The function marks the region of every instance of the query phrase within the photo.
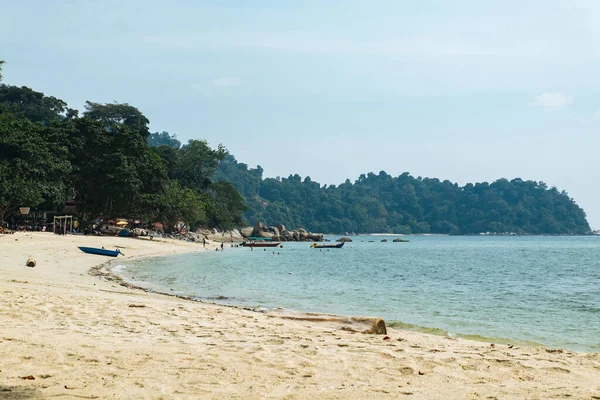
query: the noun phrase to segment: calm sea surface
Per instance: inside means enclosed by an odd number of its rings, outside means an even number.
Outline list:
[[[116,267],[116,272],[127,280],[155,290],[188,295],[218,303],[270,308],[281,307],[294,310],[381,317],[391,326],[459,336],[534,343],[583,351],[600,351],[600,237],[476,237],[408,236],[410,243],[391,243],[392,236],[358,236],[341,249],[321,250],[309,248],[309,243],[284,243],[282,249],[257,249],[225,247],[225,252],[207,251],[201,254],[181,255],[133,261]]]

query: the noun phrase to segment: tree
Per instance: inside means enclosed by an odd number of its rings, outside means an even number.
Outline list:
[[[166,185],[164,192],[157,198],[156,207],[154,217],[162,222],[167,230],[172,229],[179,221],[183,221],[191,229],[195,228],[198,224],[206,220],[206,211],[205,204],[200,195],[191,189],[183,187],[176,181],[169,181]]]
[[[179,154],[177,173],[176,178],[183,186],[198,190],[206,189],[211,183],[210,178],[215,172],[219,166],[219,162],[223,160],[227,154],[226,149],[221,145],[215,150],[209,147],[205,140],[190,140],[187,145],[183,146]]]
[[[139,133],[146,139],[149,135],[149,121],[137,108],[126,103],[119,103],[105,104],[86,101],[84,116],[93,120],[101,122],[108,131],[112,130],[120,126],[124,126],[134,131]]]
[[[181,146],[181,142],[177,138],[175,134],[171,135],[167,132],[164,131],[160,133],[156,132],[149,135],[148,140],[148,144],[153,147],[156,146],[160,146],[164,145],[168,146],[172,148],[179,149]]]
[[[244,223],[242,214],[249,209],[240,194],[230,182],[217,182],[211,184],[208,191],[212,198],[206,203],[209,210],[209,215],[208,224],[212,227],[220,227],[225,230],[230,230],[240,226]]]
[[[124,125],[113,125],[111,130],[107,131],[103,121],[96,121],[86,117],[75,120],[76,134],[82,145],[74,153],[73,164],[75,173],[72,178],[72,183],[77,192],[76,199],[82,214],[103,215],[108,218],[120,215],[134,215],[141,216],[150,213],[153,200],[148,196],[159,195],[167,178],[165,164],[158,155],[150,150],[144,137],[137,132]]]
[[[51,96],[45,96],[44,93],[38,92],[26,87],[19,87],[7,85],[0,85],[0,104],[5,106],[6,111],[20,118],[25,118],[32,122],[48,125],[55,123],[73,119],[77,116],[77,111],[69,108],[66,102]]]
[[[2,81],[2,67],[5,62],[5,61],[0,60],[0,81]]]
[[[0,118],[0,218],[3,222],[7,214],[19,206],[35,207],[45,201],[60,203],[66,200],[68,189],[66,182],[71,169],[68,157],[68,148],[64,146],[60,137],[61,132],[53,132],[53,128],[35,124],[25,119],[15,117],[7,113],[1,113]]]

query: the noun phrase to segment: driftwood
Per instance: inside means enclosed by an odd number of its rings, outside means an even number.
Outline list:
[[[358,332],[368,334],[387,334],[387,330],[385,322],[382,318],[376,317],[347,317],[327,314],[307,313],[293,313],[278,310],[266,313],[284,319],[322,323],[333,328],[353,332]]]

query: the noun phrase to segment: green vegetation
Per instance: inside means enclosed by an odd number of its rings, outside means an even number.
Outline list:
[[[296,174],[285,178],[263,178],[263,170],[240,163],[220,145],[214,150],[203,140],[191,140],[185,145],[167,132],[150,133],[148,119],[136,108],[128,104],[106,104],[87,102],[82,116],[63,101],[28,88],[0,84],[0,216],[2,220],[20,205],[47,210],[60,210],[67,204],[75,203],[78,216],[83,222],[101,216],[107,219],[125,216],[146,221],[160,221],[168,228],[182,220],[191,227],[204,226],[231,229],[244,224],[243,215],[251,226],[260,220],[270,225],[301,226],[311,231],[333,233],[357,232],[472,234],[481,232],[547,234],[585,234],[591,232],[583,211],[565,192],[548,187],[542,182],[500,179],[490,184],[486,182],[460,186],[449,181],[411,176],[407,172],[395,178],[384,172],[362,175],[353,183],[349,180],[338,186],[325,186]]]
[[[549,188],[542,182],[500,179],[490,184],[486,182],[459,186],[455,183],[428,178],[415,178],[408,173],[393,177],[385,173],[361,175],[355,183],[348,181],[338,186],[322,186],[307,177],[303,179],[298,175],[291,175],[287,178],[262,178],[263,168],[250,169],[246,164],[237,162],[230,154],[220,165],[213,179],[231,182],[242,194],[251,208],[245,216],[249,222],[263,221],[270,225],[282,223],[289,226],[301,226],[313,232],[342,233],[346,232],[367,233],[404,233],[476,234],[481,232],[547,234],[588,234],[590,230],[584,212],[564,191],[560,192],[555,188]]]
[[[225,229],[230,229],[243,224],[242,215],[247,209],[239,193],[228,183],[213,183],[210,178],[227,155],[225,148],[211,149],[205,141],[193,140],[183,146],[166,132],[153,134],[149,133],[149,120],[136,108],[127,104],[104,104],[87,102],[82,116],[63,101],[26,88],[0,84],[0,217],[2,221],[19,206],[37,207],[42,210],[62,210],[66,204],[75,205],[78,217],[84,222],[100,216],[107,220],[118,217],[128,217],[151,222],[160,220],[168,230],[181,220],[193,228],[200,225]],[[172,146],[149,147],[151,138],[169,138],[165,143]]]

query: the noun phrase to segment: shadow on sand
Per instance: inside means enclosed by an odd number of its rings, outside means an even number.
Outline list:
[[[18,400],[36,398],[40,398],[42,397],[40,392],[34,388],[27,387],[21,386],[12,386],[0,385],[0,399],[5,400]]]

